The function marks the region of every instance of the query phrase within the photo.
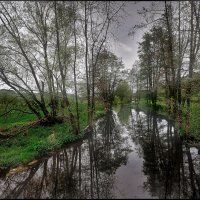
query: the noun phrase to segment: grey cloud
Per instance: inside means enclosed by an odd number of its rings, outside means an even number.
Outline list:
[[[121,57],[125,65],[125,67],[130,69],[134,63],[138,58],[137,54],[138,46],[138,42],[140,42],[142,38],[143,34],[147,28],[146,29],[137,31],[134,35],[135,36],[128,36],[128,34],[130,30],[134,25],[138,24],[142,21],[142,17],[136,12],[144,7],[147,8],[151,5],[152,2],[148,1],[142,1],[138,2],[130,1],[126,3],[125,9],[126,15],[125,13],[124,21],[121,22],[121,26],[116,30],[114,30],[115,33],[119,41],[115,42],[113,50],[116,54],[117,56]]]

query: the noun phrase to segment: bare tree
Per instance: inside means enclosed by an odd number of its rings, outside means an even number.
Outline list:
[[[85,47],[85,64],[86,76],[87,88],[88,110],[88,122],[91,126],[93,122],[93,117],[95,109],[95,90],[96,68],[99,57],[99,55],[103,49],[103,47],[107,39],[108,35],[109,29],[112,23],[117,17],[118,13],[124,5],[124,2],[116,8],[114,6],[111,2],[99,2],[85,1],[84,6],[84,25]]]

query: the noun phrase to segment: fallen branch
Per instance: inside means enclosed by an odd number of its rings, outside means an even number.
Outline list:
[[[7,139],[15,136],[19,134],[20,133],[24,132],[30,128],[40,124],[40,120],[36,121],[35,121],[22,126],[18,126],[11,129],[10,131],[0,132],[0,138],[5,139]]]
[[[55,123],[63,123],[64,121],[68,121],[68,118],[64,117],[57,117],[54,122],[50,122],[45,118],[44,118],[40,120],[35,121],[27,123],[27,124],[15,127],[13,127],[10,131],[0,130],[0,138],[5,139],[11,138],[21,133],[23,133],[25,136],[27,132],[26,131],[30,128],[32,128],[36,126],[48,126]]]
[[[18,109],[12,109],[0,115],[0,117],[2,117],[8,114],[13,111],[17,111],[27,114],[34,114],[31,112],[29,112]]]

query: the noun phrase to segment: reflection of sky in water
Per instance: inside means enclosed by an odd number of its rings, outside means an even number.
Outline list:
[[[125,139],[126,139],[124,144],[122,144],[123,149],[124,148],[128,146],[131,146],[129,147],[133,146],[133,143],[130,137],[129,131],[127,130],[126,126],[122,125],[122,124],[119,119],[119,117],[118,117],[116,112],[114,110],[113,112],[113,116],[116,123],[117,128],[118,128],[119,131],[120,129],[121,137]]]
[[[133,109],[131,109],[132,117],[134,120],[136,118],[137,112]]]
[[[140,116],[144,118],[145,116],[146,118],[146,114],[144,112],[140,111],[139,114]]]
[[[138,154],[140,150],[140,145],[135,144],[130,136],[130,131],[132,130],[127,129],[126,126],[131,127],[128,125],[122,125],[116,112],[114,112],[115,121],[117,122],[117,125],[121,131],[121,136],[126,138],[126,141],[133,151],[132,152],[128,154],[128,161],[126,165],[123,165],[118,168],[115,174],[116,179],[114,183],[113,192],[117,198],[148,198],[153,197],[143,188],[143,184],[147,179],[143,172],[143,163],[144,161],[142,156],[141,155],[142,152]],[[131,113],[132,111],[132,117],[135,118],[137,114],[132,108]],[[132,122],[131,115],[129,118],[129,124]],[[143,118],[145,118],[145,115],[142,115]]]
[[[143,111],[139,111],[139,113],[138,113],[133,109],[131,110],[132,114],[132,122],[134,122],[138,127],[138,121],[140,125],[142,125],[143,128],[148,126],[147,121],[147,116]],[[157,125],[157,127],[159,131],[159,135],[163,138],[166,138],[167,137],[168,125],[168,121],[164,119],[158,118],[156,119]],[[173,136],[174,132],[174,128],[173,126],[169,127],[171,128],[170,132]],[[138,119],[139,121],[135,120]]]
[[[194,157],[198,156],[198,149],[196,147],[192,147],[191,146],[190,151],[192,158],[196,158]]]

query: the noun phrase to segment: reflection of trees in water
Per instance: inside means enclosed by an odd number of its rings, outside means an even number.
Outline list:
[[[126,144],[127,140],[124,136],[123,131],[123,127],[117,124],[112,112],[108,112],[106,116],[99,121],[93,135],[83,143],[78,143],[55,154],[50,158],[45,160],[24,172],[7,177],[2,176],[0,179],[0,186],[3,186],[0,191],[0,198],[113,198],[112,189],[115,178],[114,174],[119,166],[127,164],[127,156],[130,151],[130,147]],[[150,192],[154,196],[161,198],[200,198],[199,189],[200,191],[200,173],[198,160],[190,152],[190,147],[182,144],[177,134],[173,130],[173,123],[170,121],[166,121],[151,113],[147,115],[139,111],[130,112],[127,108],[126,112],[128,116],[132,116],[132,120],[129,120],[128,129],[135,144],[140,149],[139,153],[144,157],[143,171],[147,178],[144,184],[144,188]],[[118,114],[122,118],[123,114]]]
[[[11,199],[19,197],[20,195],[26,187],[30,180],[32,179],[39,168],[39,165],[35,165],[30,171],[29,169],[29,173],[21,173],[21,176],[12,176],[9,178],[5,178],[4,187],[1,198]]]
[[[128,125],[130,114],[131,116],[131,107],[128,105],[121,105],[120,109],[119,110],[118,114],[117,114],[120,120],[123,124]]]
[[[45,160],[36,166],[25,172],[17,174],[7,178],[5,182],[8,187],[4,190],[5,194],[0,198],[69,198],[77,195],[76,186],[78,181],[77,176],[75,172],[77,166],[78,154],[80,145],[68,149],[68,152],[66,149],[62,150],[59,154],[56,154],[49,159],[50,160]]]
[[[163,125],[161,120],[156,115],[150,114],[142,117],[143,122],[141,124],[141,117],[138,111],[137,113],[136,120],[134,124],[135,128],[135,132],[137,139],[141,146],[143,154],[144,161],[143,170],[144,174],[147,175],[147,180],[144,184],[144,188],[151,192],[152,196],[157,196],[160,198],[199,198],[200,191],[199,184],[198,175],[195,175],[195,172],[189,149],[189,147],[184,153],[182,149],[182,144],[176,132],[172,132],[173,123],[169,120],[166,125]]]
[[[113,174],[119,166],[124,165],[126,165],[127,161],[127,155],[130,151],[130,147],[126,144],[126,138],[122,137],[122,133],[118,124],[117,126],[112,115],[112,112],[109,113],[108,112],[104,119],[99,125],[99,130],[101,134],[100,135],[101,137],[99,141],[97,138],[97,142],[99,142],[99,145],[97,151],[98,151],[97,155],[98,157],[97,159],[100,163],[101,171],[105,172],[108,174]]]
[[[113,185],[114,181],[114,177],[113,175],[118,167],[122,165],[127,163],[127,156],[130,151],[128,146],[124,145],[126,141],[126,139],[122,137],[120,127],[116,124],[115,119],[112,112],[108,112],[104,118],[100,120],[95,131],[93,135],[94,137],[89,138],[88,142],[90,155],[90,171],[91,190],[90,194],[91,198],[115,198],[111,192]]]
[[[121,136],[120,128],[115,123],[112,112],[109,112],[99,123],[93,135],[84,143],[78,143],[55,154],[47,160],[44,160],[39,164],[24,172],[13,175],[4,180],[0,180],[0,182],[4,182],[5,187],[3,193],[0,198],[113,198],[111,191],[114,180],[114,176],[113,175],[118,167],[127,163],[127,155],[130,150],[126,145],[124,145],[126,139]]]

